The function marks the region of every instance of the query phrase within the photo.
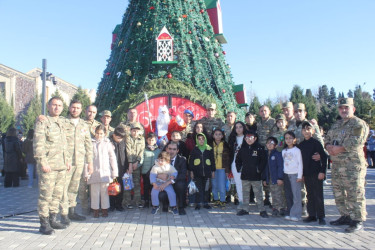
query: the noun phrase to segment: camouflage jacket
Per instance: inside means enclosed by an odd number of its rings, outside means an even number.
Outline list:
[[[268,118],[268,119],[264,121],[262,119],[261,121],[257,123],[257,126],[258,142],[263,146],[267,145],[266,144],[267,139],[271,134],[273,131],[275,127],[275,119],[271,117]]]
[[[327,144],[343,146],[346,151],[339,154],[335,156],[330,156],[330,159],[334,162],[349,163],[355,165],[361,165],[363,166],[367,164],[365,159],[364,154],[363,148],[366,141],[367,136],[369,132],[369,128],[366,122],[355,116],[346,121],[342,120],[336,121],[328,132],[325,138],[325,143]]]
[[[281,152],[284,148],[285,142],[284,135],[286,131],[287,133],[287,130],[282,131],[278,130],[274,130],[270,135],[270,136],[275,137],[278,141],[277,148],[276,146],[277,151]]]
[[[224,125],[224,122],[219,118],[208,119],[207,117],[204,117],[198,121],[202,122],[209,136],[211,136],[213,130],[217,128],[221,129]]]
[[[301,122],[297,122],[293,125],[295,126],[290,126],[288,127],[288,131],[292,131],[296,135],[297,143],[298,144],[304,140],[304,137],[302,133],[302,123],[309,120],[306,119]],[[313,125],[315,132],[313,136],[313,138],[317,139],[322,145],[324,148],[324,141],[322,136],[318,125]],[[297,125],[298,123],[298,127]]]
[[[108,128],[109,129],[105,131],[106,135],[106,137],[110,138],[111,134],[113,133],[115,129],[113,127],[109,126]]]
[[[293,130],[289,130],[289,128],[295,128],[296,126],[296,120],[294,116],[288,121],[287,122],[288,131],[295,131]]]
[[[228,142],[229,138],[230,135],[234,126],[233,125],[231,126],[226,123],[222,128],[223,132],[224,130],[225,136],[225,141]]]
[[[71,162],[71,156],[69,153],[67,146],[67,141],[65,127],[65,118],[61,117],[56,117],[46,116],[45,120],[36,122],[33,144],[34,157],[39,167],[42,166],[49,166],[53,170],[62,170],[66,169],[66,164]]]
[[[94,139],[95,137],[95,130],[97,126],[101,125],[101,123],[96,120],[91,121],[87,120],[85,120],[86,124],[89,126],[91,137],[92,138]]]
[[[195,121],[190,122],[192,123],[186,124],[186,125],[185,129],[181,131],[181,135],[182,141],[186,141],[187,137],[187,136],[189,133],[193,133],[193,129],[195,124]]]
[[[90,133],[90,129],[85,121],[80,118],[76,126],[71,119],[65,119],[66,136],[67,140],[69,153],[72,157],[72,165],[77,166],[83,166],[84,163],[93,163],[92,139]]]
[[[134,123],[132,122],[126,121],[128,122],[122,122],[118,125],[124,128],[126,135],[126,136],[130,136],[130,128],[132,124]],[[141,123],[137,122],[133,122],[138,125],[141,127],[141,132],[139,133],[139,137],[145,137],[145,132],[144,127]]]
[[[132,136],[127,136],[125,137],[126,147],[126,152],[128,160],[129,163],[133,163],[139,161],[137,162],[142,162],[143,160],[145,145],[145,139],[141,136],[137,138],[133,138]]]

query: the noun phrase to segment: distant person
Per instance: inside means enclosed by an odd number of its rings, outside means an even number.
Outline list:
[[[4,142],[4,157],[5,161],[4,172],[5,172],[4,185],[5,188],[12,187],[19,187],[20,183],[20,173],[21,167],[22,153],[20,143],[17,137],[17,130],[14,128],[10,128],[7,132]]]

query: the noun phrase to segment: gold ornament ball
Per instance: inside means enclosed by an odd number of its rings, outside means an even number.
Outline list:
[[[137,25],[137,27],[140,27],[142,25],[141,22],[138,22]]]

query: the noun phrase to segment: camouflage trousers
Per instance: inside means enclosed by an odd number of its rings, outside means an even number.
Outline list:
[[[79,185],[78,193],[78,197],[81,203],[81,206],[83,211],[87,211],[89,208],[89,199],[90,195],[89,191],[89,187],[85,178],[82,173]]]
[[[141,196],[140,177],[141,173],[140,168],[139,166],[135,171],[133,171],[132,175],[134,188],[131,190],[124,190],[123,201],[123,207],[125,207],[128,205],[137,205],[141,204]],[[131,196],[132,191],[134,191],[134,196],[132,201]]]
[[[286,208],[286,200],[284,190],[284,185],[283,185],[272,184],[268,185],[270,189],[272,200],[272,207],[278,210],[283,209],[281,208]]]
[[[240,205],[240,209],[242,209],[246,211],[249,211],[250,193],[251,186],[253,189],[253,191],[256,198],[256,201],[258,209],[261,212],[266,210],[263,203],[263,186],[262,181],[254,181],[242,180],[242,181],[243,203]]]
[[[341,216],[345,216],[350,215],[352,220],[362,221],[366,221],[367,212],[366,211],[365,186],[366,167],[364,166],[352,165],[333,162],[332,167],[331,174],[333,191],[335,199],[336,206]]]
[[[82,166],[72,166],[70,170],[66,174],[65,183],[65,187],[62,201],[61,206],[61,214],[63,215],[67,215],[69,211],[69,207],[76,207],[77,203],[76,201],[79,188],[83,171],[84,165],[80,165]]]
[[[50,172],[46,173],[41,170],[39,165],[38,168],[39,180],[39,191],[38,206],[38,210],[39,216],[48,217],[50,213],[55,214],[59,213],[59,206],[62,199],[63,194],[65,185],[65,180],[66,170],[51,170]]]

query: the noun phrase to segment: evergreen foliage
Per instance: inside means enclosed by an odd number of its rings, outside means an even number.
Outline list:
[[[42,106],[41,101],[41,99],[37,94],[31,101],[28,108],[26,113],[23,115],[22,116],[21,125],[25,134],[27,134],[29,130],[30,129],[34,128],[36,119],[41,113]]]
[[[180,1],[170,0],[131,0],[118,30],[118,34],[101,81],[98,87],[96,103],[100,112],[105,109],[121,111],[120,103],[125,102],[134,95],[145,91],[145,85],[153,80],[168,77],[194,88],[198,91],[214,98],[219,110],[234,110],[242,117],[244,112],[238,106],[232,89],[234,85],[229,66],[226,62],[223,49],[216,39],[206,8],[205,1],[201,0]],[[174,60],[178,64],[152,64],[152,61],[156,61],[157,55],[156,39],[164,25],[173,37],[174,51]],[[148,92],[149,97],[153,96]]]
[[[303,94],[303,90],[300,86],[296,85],[295,85],[292,90],[291,93],[290,97],[290,101],[294,103],[304,103],[305,101],[305,96]]]
[[[6,133],[9,127],[14,126],[15,122],[15,118],[12,106],[8,104],[8,103],[1,92],[0,95],[0,131],[4,133]]]
[[[261,104],[258,97],[256,96],[255,95],[251,103],[249,108],[249,112],[251,112],[253,114],[258,115],[259,113],[259,109],[261,105]]]

